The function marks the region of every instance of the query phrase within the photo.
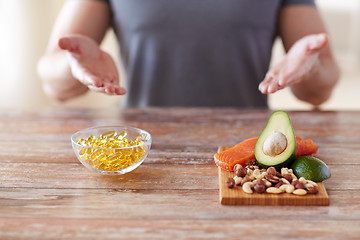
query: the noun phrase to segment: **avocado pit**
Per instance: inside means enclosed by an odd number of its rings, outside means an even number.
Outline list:
[[[286,137],[283,133],[279,132],[274,132],[268,136],[264,142],[263,147],[263,149],[262,149],[265,155],[272,156],[276,156],[280,154],[286,149],[287,145],[287,139]]]

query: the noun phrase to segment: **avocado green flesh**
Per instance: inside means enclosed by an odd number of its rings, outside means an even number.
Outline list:
[[[296,154],[296,140],[295,136],[289,117],[287,113],[283,111],[275,111],[270,117],[266,126],[260,135],[256,143],[255,148],[255,157],[258,162],[262,165],[267,167],[271,166],[278,167],[288,166],[295,158]],[[275,156],[266,155],[263,151],[263,146],[266,139],[275,132],[279,132],[285,135],[287,141],[287,145],[284,151],[279,154]]]

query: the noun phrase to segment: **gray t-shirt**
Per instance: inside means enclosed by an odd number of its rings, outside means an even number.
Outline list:
[[[314,5],[314,0],[178,0],[174,1],[164,0],[109,0],[113,13],[113,26],[118,38],[127,77],[126,85],[127,93],[125,107],[166,106],[202,106],[256,108],[267,108],[267,96],[262,94],[258,90],[258,85],[263,79],[268,69],[271,56],[272,45],[276,36],[277,17],[281,7],[294,4],[309,4]]]

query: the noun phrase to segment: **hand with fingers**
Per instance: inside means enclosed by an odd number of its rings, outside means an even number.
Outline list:
[[[107,53],[101,50],[97,43],[91,38],[81,35],[72,34],[59,39],[58,44],[60,48],[67,51],[67,56],[71,71],[73,76],[90,89],[96,92],[100,92],[112,95],[122,95],[126,93],[125,89],[119,85],[119,75],[115,64],[111,56]]]
[[[297,41],[290,49],[282,61],[269,70],[266,75],[263,81],[259,85],[259,91],[264,94],[273,93],[288,86],[291,86],[299,83],[303,81],[310,72],[316,69],[319,63],[319,54],[322,49],[328,44],[328,38],[326,34],[315,34],[306,36]]]

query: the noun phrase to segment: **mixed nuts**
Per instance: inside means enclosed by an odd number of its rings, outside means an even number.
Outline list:
[[[292,169],[285,168],[281,168],[280,172],[277,171],[275,167],[270,167],[266,169],[265,168],[261,169],[258,166],[254,165],[243,167],[239,164],[235,164],[233,171],[236,175],[232,178],[228,178],[225,183],[228,188],[233,188],[236,186],[241,186],[243,191],[250,194],[254,192],[261,193],[273,193],[271,194],[289,193],[297,195],[315,194],[319,192],[319,188],[317,183],[306,179],[302,177],[298,179],[294,173]]]

